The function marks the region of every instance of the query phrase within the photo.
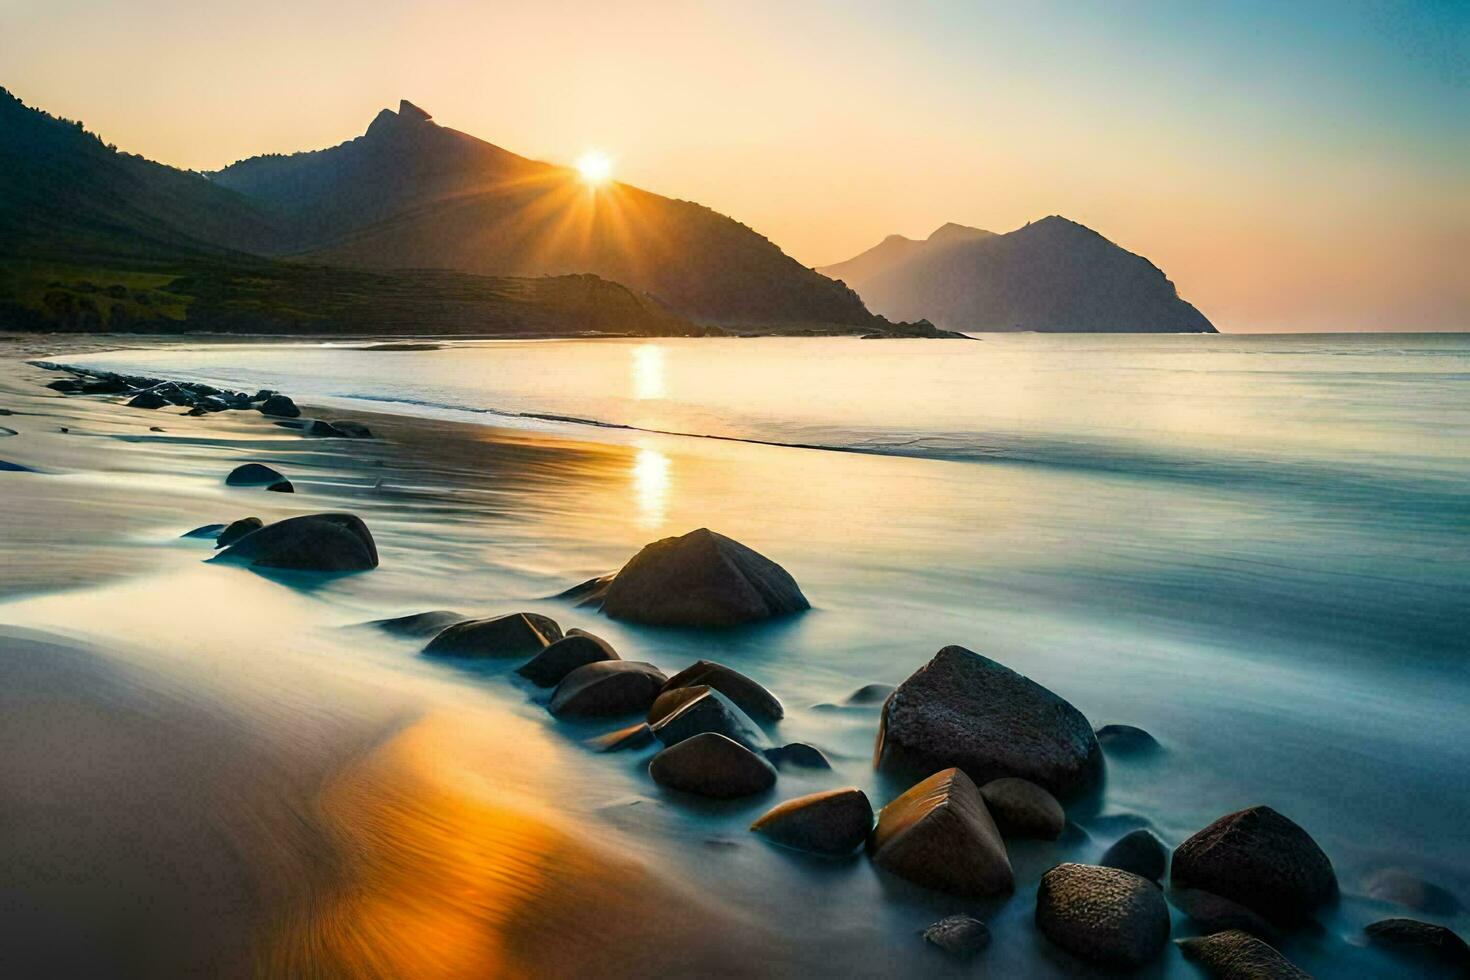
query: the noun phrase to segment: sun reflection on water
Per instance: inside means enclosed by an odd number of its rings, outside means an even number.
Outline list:
[[[656,344],[642,344],[632,349],[632,360],[631,364],[634,396],[637,400],[651,400],[662,399],[666,397],[664,349]]]
[[[664,453],[649,446],[638,449],[631,468],[633,490],[640,526],[647,528],[657,528],[665,522],[670,481],[671,459]]]

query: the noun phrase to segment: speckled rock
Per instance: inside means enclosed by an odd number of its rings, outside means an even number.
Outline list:
[[[645,712],[656,696],[667,676],[649,663],[617,660],[591,663],[571,671],[558,685],[549,704],[549,711],[560,717],[606,717]]]
[[[514,613],[491,618],[470,620],[449,625],[436,634],[423,650],[426,655],[490,658],[530,657],[543,651],[550,642],[525,613]]]
[[[751,825],[751,830],[779,844],[802,850],[831,855],[850,854],[864,843],[873,825],[873,812],[867,796],[860,789],[850,787],[816,793],[788,800],[766,812]]]
[[[1038,889],[1035,920],[1039,929],[1050,941],[1084,960],[1109,966],[1132,968],[1140,966],[1157,957],[1167,943],[1170,930],[1170,913],[1160,890],[1146,879],[1119,869],[1068,863],[1055,867],[1043,875]]]
[[[1003,777],[980,786],[980,792],[994,821],[1003,836],[1052,840],[1059,838],[1065,827],[1066,818],[1064,810],[1054,797],[1044,789],[1029,781],[1015,777]]]
[[[1097,863],[1102,866],[1125,870],[1155,882],[1160,881],[1165,873],[1168,855],[1163,843],[1147,829],[1137,829],[1126,834],[1107,849]]]
[[[1269,944],[1243,931],[1230,930],[1203,937],[1183,939],[1176,941],[1185,958],[1197,962],[1213,980],[1313,980],[1309,975],[1291,963]]]
[[[1332,864],[1313,839],[1298,825],[1267,806],[1256,806],[1225,815],[1184,842],[1174,851],[1171,880],[1176,887],[1197,888],[1237,901],[1277,924],[1294,923],[1310,917],[1316,909],[1335,895],[1338,886]]]
[[[576,632],[550,644],[516,672],[540,687],[549,687],[557,685],[573,670],[590,663],[619,660],[619,656],[609,643],[601,638],[585,632]]]
[[[650,762],[649,771],[654,781],[663,787],[713,798],[727,799],[751,795],[767,789],[776,781],[777,773],[765,759],[726,737],[715,733],[703,733],[660,751]]]
[[[1011,893],[1015,882],[1004,843],[975,784],[960,769],[950,768],[932,775],[893,800],[879,812],[877,825],[868,842],[873,862],[892,873],[925,886],[965,896],[983,897]]]
[[[671,677],[664,691],[693,686],[706,686],[722,693],[753,719],[759,722],[772,723],[784,718],[784,709],[779,700],[758,682],[722,664],[705,660],[700,660]]]
[[[875,765],[888,771],[929,772],[951,766],[962,768],[977,784],[1012,775],[1030,780],[1061,799],[1093,786],[1101,772],[1102,754],[1091,726],[1079,711],[1049,690],[1002,665],[962,647],[952,646],[941,649],[932,660],[898,687],[884,704],[875,750]]]
[[[960,958],[972,957],[989,945],[991,938],[990,930],[983,922],[968,915],[961,914],[949,916],[932,924],[923,933],[925,940],[953,956]]]

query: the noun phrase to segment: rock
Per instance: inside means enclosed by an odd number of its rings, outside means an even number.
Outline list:
[[[62,378],[48,383],[46,387],[53,390],[64,393],[76,393],[81,391],[83,387],[83,382],[76,378],[68,379]]]
[[[216,547],[226,547],[265,525],[260,518],[252,516],[236,520],[223,529],[216,538]]]
[[[1147,829],[1137,829],[1126,834],[1107,849],[1098,863],[1103,866],[1125,870],[1155,882],[1161,881],[1167,866],[1167,852],[1161,841]]]
[[[277,394],[272,394],[264,400],[258,409],[263,415],[286,418],[295,418],[300,416],[300,411],[294,403],[288,396]]]
[[[702,685],[712,688],[728,698],[753,719],[767,723],[777,722],[784,717],[784,710],[778,699],[756,681],[722,664],[705,660],[701,660],[670,678],[665,690]]]
[[[254,567],[296,570],[339,572],[366,570],[377,567],[379,560],[374,541],[366,525],[355,515],[340,513],[326,513],[289,518],[263,527],[245,536],[215,556],[214,561],[240,561]]]
[[[873,683],[861,687],[848,696],[844,703],[848,705],[856,706],[880,704],[896,689],[893,685],[877,683]],[[935,927],[951,920],[947,919],[935,924]],[[969,918],[960,916],[950,918]],[[968,921],[977,921],[972,919]]]
[[[463,614],[448,610],[433,610],[397,617],[371,621],[363,625],[373,626],[391,635],[406,637],[422,638],[435,636],[448,626],[466,621],[468,617]]]
[[[1176,940],[1185,958],[1200,963],[1210,977],[1220,980],[1311,980],[1311,976],[1293,965],[1267,943],[1240,930],[1230,930],[1203,937]]]
[[[1278,931],[1255,912],[1229,899],[1198,889],[1175,888],[1170,891],[1169,898],[1175,906],[1185,913],[1200,932],[1205,935],[1232,930],[1240,930],[1269,941],[1274,941]]]
[[[573,629],[564,634],[557,621],[548,616],[533,612],[524,612],[522,613],[550,643],[562,639],[566,635],[583,635],[584,631],[577,629]]]
[[[1157,957],[1167,943],[1170,930],[1170,913],[1160,890],[1146,879],[1119,869],[1064,862],[1043,875],[1038,889],[1035,920],[1038,928],[1052,942],[1083,960],[1115,967],[1136,968]]]
[[[603,717],[647,711],[667,677],[650,663],[617,660],[591,663],[571,671],[558,685],[549,704],[549,710],[559,717]]]
[[[973,782],[960,769],[951,768],[924,779],[879,811],[877,824],[868,843],[873,862],[899,876],[925,886],[965,896],[982,897],[1011,893],[1015,883],[1003,840]]]
[[[152,432],[163,432],[166,430],[162,427],[158,426],[150,426],[149,431]]]
[[[655,741],[652,730],[646,722],[640,722],[589,740],[588,744],[600,752],[610,752],[643,747]]]
[[[1060,837],[1065,826],[1066,819],[1064,810],[1054,797],[1044,789],[1029,781],[1015,777],[1003,777],[980,786],[980,792],[992,817],[1003,836],[1053,840]]]
[[[831,764],[820,750],[805,743],[796,742],[765,750],[765,757],[780,770],[790,766],[813,769],[831,769]]]
[[[453,623],[436,634],[423,650],[426,655],[493,658],[532,656],[541,652],[549,645],[549,641],[525,613],[514,613],[508,615]]]
[[[339,420],[333,424],[338,432],[345,438],[368,439],[373,438],[373,434],[369,427],[359,422],[348,420]]]
[[[225,530],[226,525],[217,523],[198,527],[184,533],[180,537],[187,538],[200,538],[217,539],[218,535]]]
[[[302,429],[307,435],[315,437],[340,438],[345,436],[332,423],[322,420],[311,420]]]
[[[707,732],[682,741],[659,752],[649,763],[650,776],[659,785],[676,790],[719,799],[735,798],[761,792],[773,785],[777,777],[775,769],[764,759],[743,746],[717,733]],[[602,665],[591,665],[583,670],[590,670]]]
[[[282,473],[269,466],[257,463],[248,463],[237,467],[228,475],[225,482],[230,486],[270,486],[287,480]]]
[[[711,688],[701,685],[662,690],[648,711],[646,719],[649,724],[656,724],[669,716],[689,702],[701,696]]]
[[[229,407],[224,400],[215,395],[206,395],[198,400],[196,407],[212,414],[224,411]]]
[[[848,855],[864,843],[873,826],[873,812],[867,796],[860,789],[848,787],[798,797],[779,804],[754,821],[750,829],[779,844],[801,850],[830,855]]]
[[[540,687],[551,687],[559,684],[564,677],[574,669],[593,662],[620,660],[619,654],[604,640],[589,633],[578,633],[565,637],[550,644],[516,672]]]
[[[714,627],[736,625],[809,609],[809,604],[792,577],[783,568],[749,548],[729,538],[704,528],[678,537],[666,538],[646,546],[602,586],[586,589],[584,602],[596,604],[611,617],[655,625]]]
[[[36,472],[30,468],[24,465],[4,460],[0,460],[0,472]]]
[[[1096,729],[1097,740],[1107,751],[1123,754],[1139,753],[1159,748],[1159,744],[1150,733],[1138,727],[1120,724],[1109,724]]]
[[[1443,926],[1407,918],[1391,918],[1372,923],[1364,929],[1371,942],[1407,951],[1420,951],[1433,956],[1445,963],[1458,966],[1470,973],[1470,946],[1455,932]]]
[[[1368,896],[1381,901],[1394,903],[1427,914],[1445,917],[1457,916],[1463,909],[1461,902],[1455,895],[1442,887],[1399,868],[1382,868],[1364,878],[1363,889]]]
[[[761,729],[733,702],[717,690],[706,688],[700,694],[679,707],[652,726],[655,736],[667,747],[701,733],[714,732],[721,734],[753,750],[760,750],[769,744]]]
[[[294,493],[294,485],[288,480],[282,480],[278,482],[270,485],[265,488],[268,492]]]
[[[170,404],[170,401],[161,395],[156,390],[150,389],[139,393],[126,403],[128,407],[156,410]]]
[[[875,766],[889,771],[930,772],[952,765],[963,769],[975,781],[983,784],[1008,775],[1030,780],[1061,799],[1083,791],[1095,784],[1102,768],[1102,754],[1090,725],[1079,711],[1046,688],[996,662],[956,645],[941,649],[930,662],[902,683],[884,704],[875,750]]]
[[[112,377],[85,382],[81,389],[84,394],[93,395],[121,394],[129,390],[128,384],[118,379]]]
[[[934,923],[925,930],[923,934],[925,940],[953,956],[964,958],[972,957],[989,945],[991,938],[990,930],[982,921],[963,914],[949,916]]]
[[[1174,851],[1171,880],[1175,887],[1196,888],[1229,898],[1257,912],[1275,924],[1290,924],[1309,918],[1316,909],[1336,894],[1337,881],[1330,861],[1304,829],[1268,806],[1256,806],[1225,815],[1184,842]]]

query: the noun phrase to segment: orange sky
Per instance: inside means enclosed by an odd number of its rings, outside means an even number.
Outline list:
[[[616,177],[672,196],[697,200],[753,226],[807,265],[839,262],[894,232],[921,237],[948,220],[1002,231],[1059,212],[1154,260],[1220,328],[1230,330],[1470,329],[1470,178],[1469,16],[1449,5],[1409,14],[1400,6],[1231,5],[1231,11],[1139,2],[1117,16],[1114,5],[824,2],[658,3],[261,0],[246,6],[197,0],[7,0],[0,4],[0,82],[30,104],[76,119],[123,148],[180,166],[210,169],[254,153],[323,147],[361,133],[378,109],[408,97],[448,124],[529,156],[568,164],[594,145],[616,160]]]

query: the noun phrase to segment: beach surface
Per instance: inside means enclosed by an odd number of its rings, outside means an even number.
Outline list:
[[[995,938],[982,963],[1007,975],[1078,976],[1080,963],[1046,943],[1031,924],[1037,878],[1058,861],[1091,860],[1126,831],[1146,825],[1171,847],[1222,813],[1266,801],[1306,826],[1335,861],[1344,894],[1316,931],[1287,938],[1282,951],[1317,976],[1399,975],[1399,964],[1362,940],[1363,924],[1405,910],[1369,891],[1375,874],[1401,867],[1470,895],[1470,860],[1456,837],[1470,734],[1459,705],[1467,668],[1438,657],[1366,670],[1380,624],[1359,625],[1363,646],[1332,649],[1333,601],[1267,610],[1273,644],[1212,639],[1222,624],[1185,613],[1189,548],[1217,545],[1174,500],[1129,486],[1117,490],[1174,531],[1173,582],[1147,581],[1128,529],[1101,548],[1138,578],[1062,569],[1083,506],[1056,471],[994,468],[976,493],[970,463],[660,436],[602,439],[304,404],[306,415],[365,421],[377,439],[312,439],[252,411],[193,418],[44,389],[57,375],[23,363],[87,353],[37,340],[12,344],[0,364],[0,459],[23,468],[0,471],[0,750],[8,907],[0,963],[7,974],[356,976],[963,975],[974,971],[926,945],[918,933],[941,916],[967,911],[989,922]],[[950,642],[985,652],[1066,696],[1094,722],[1142,724],[1163,743],[1157,754],[1109,760],[1106,790],[1072,808],[1061,840],[1014,843],[1017,892],[1007,900],[959,901],[884,875],[862,857],[825,861],[769,846],[746,829],[769,805],[803,793],[855,784],[879,806],[907,787],[871,769],[877,709],[842,704],[865,683],[897,684]],[[354,624],[442,607],[480,616],[531,610],[606,636],[626,659],[650,661],[671,674],[699,658],[718,659],[763,681],[787,706],[779,740],[812,742],[831,758],[834,770],[783,772],[774,791],[751,800],[701,804],[658,789],[646,776],[650,751],[597,755],[583,742],[622,723],[557,722],[508,663],[429,660],[413,642]],[[628,626],[549,596],[618,567],[645,542],[708,524],[774,557],[795,574],[815,607],[802,617],[721,633]],[[200,524],[346,510],[368,522],[383,559],[377,570],[344,576],[269,575],[209,562],[210,542],[180,536]],[[224,475],[243,462],[265,462],[289,476],[294,494],[225,486]],[[1440,616],[1464,598],[1451,578],[1423,622],[1423,649],[1437,654],[1449,644]],[[1051,612],[1043,628],[1004,597],[1044,598]],[[1194,975],[1173,947],[1146,975]],[[1248,516],[1247,508],[1223,493],[1198,506]],[[1466,931],[1462,906],[1435,919]],[[948,558],[958,536],[969,558]]]

